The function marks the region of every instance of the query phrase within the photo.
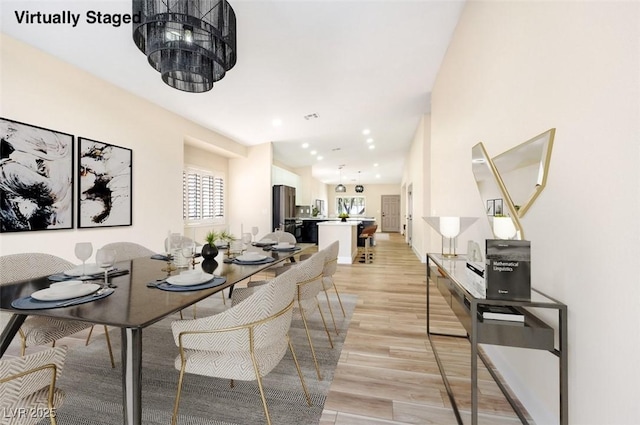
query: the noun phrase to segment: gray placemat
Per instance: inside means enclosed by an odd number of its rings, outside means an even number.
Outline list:
[[[153,286],[159,289],[167,291],[181,292],[186,291],[193,291],[211,288],[226,283],[226,278],[217,276],[212,279],[206,282],[199,284],[195,285],[185,286],[173,285],[165,281],[157,284]]]
[[[36,300],[30,296],[25,297],[14,300],[11,304],[13,308],[27,310],[51,309],[54,308],[68,307],[86,303],[102,299],[112,294],[116,290],[112,289],[107,289],[106,291],[99,294],[97,292],[92,294],[75,298],[65,300],[45,301]]]

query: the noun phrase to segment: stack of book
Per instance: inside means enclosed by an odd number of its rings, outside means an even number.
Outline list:
[[[515,323],[520,323],[524,324],[525,320],[525,316],[523,312],[512,306],[481,305],[478,305],[478,314],[483,321],[501,321]]]
[[[486,299],[493,299],[519,301],[529,301],[531,297],[531,269],[530,242],[525,240],[486,240],[486,265],[484,275],[486,286]]]

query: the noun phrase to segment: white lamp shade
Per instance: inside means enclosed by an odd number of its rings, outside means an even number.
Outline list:
[[[511,217],[493,217],[493,231],[495,236],[500,239],[510,239],[514,237],[516,233],[516,229],[512,220]]]
[[[460,232],[460,217],[440,217],[440,227],[439,231],[442,236],[448,238],[453,238],[457,236]]]

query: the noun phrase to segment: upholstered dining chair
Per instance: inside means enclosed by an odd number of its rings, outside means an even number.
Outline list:
[[[135,258],[144,257],[149,257],[155,254],[155,252],[148,248],[142,245],[136,243],[130,242],[114,242],[105,245],[101,248],[106,249],[111,249],[116,251],[116,261],[123,261],[130,260]]]
[[[294,266],[289,267],[280,272],[279,276],[295,272],[297,289],[294,312],[301,316],[305,329],[308,341],[319,381],[322,379],[312,339],[309,330],[307,320],[317,309],[322,320],[331,348],[333,348],[333,342],[323,314],[318,301],[318,295],[323,289],[322,279],[326,252],[320,250],[304,261],[298,263]],[[257,281],[253,282],[248,282],[248,288],[254,288],[265,284],[268,281]]]
[[[179,354],[175,361],[175,366],[180,372],[172,420],[173,425],[177,423],[179,405],[184,376],[188,373],[234,380],[257,381],[267,424],[271,422],[261,378],[268,374],[280,363],[288,347],[291,352],[308,404],[311,405],[311,400],[292,345],[288,336],[292,318],[292,312],[296,290],[297,275],[293,272],[283,274],[257,289],[251,289],[252,294],[223,312],[212,316],[191,320],[180,320],[172,322],[172,330],[175,342],[179,349]],[[243,291],[234,291],[234,297]]]
[[[259,242],[266,240],[277,241],[281,243],[288,243],[294,245],[298,242],[295,237],[292,233],[281,231],[283,232],[274,232],[268,233],[261,238]],[[268,278],[269,277],[276,276],[286,270],[281,268],[286,266],[295,261],[296,260],[292,257],[288,262],[279,263],[263,271],[262,274],[266,274]]]
[[[295,236],[291,233],[282,231],[284,232],[272,232],[265,235],[261,238],[261,241],[266,239],[267,240],[282,242],[287,242],[293,244],[297,243]]]
[[[59,346],[30,354],[26,356],[0,359],[0,411],[2,415],[0,422],[4,425],[29,425],[39,423],[45,416],[36,414],[28,414],[32,412],[41,412],[48,415],[51,424],[56,425],[55,411],[63,404],[64,392],[56,387],[56,380],[61,374],[66,356],[67,346]]]
[[[346,314],[338,290],[333,279],[333,275],[337,272],[337,261],[339,250],[339,242],[337,239],[319,252],[324,252],[325,260],[322,275],[322,289],[325,295],[332,320],[336,334],[339,334],[330,300],[327,292],[333,288],[335,292],[344,317]],[[303,254],[299,256],[301,261],[298,265],[315,254]],[[283,270],[276,273],[284,272],[287,268],[283,268]],[[292,265],[288,264],[284,267],[289,267]]]
[[[15,281],[39,277],[56,273],[73,268],[74,264],[54,255],[39,253],[21,253],[0,256],[0,286]],[[88,328],[92,328],[93,324],[85,322],[33,315],[29,315],[25,320],[18,332],[21,342],[21,355],[24,355],[27,347],[33,345],[55,344],[56,340],[71,335]],[[105,336],[112,368],[115,365],[109,335],[105,326]],[[9,317],[6,312],[0,312],[0,325],[4,328]]]
[[[122,242],[115,242],[104,245],[101,249],[110,249],[116,251],[116,261],[125,261],[140,257],[149,257],[155,254],[155,252],[145,246],[135,243],[134,242]],[[93,326],[91,328],[84,345],[88,345],[93,331]]]

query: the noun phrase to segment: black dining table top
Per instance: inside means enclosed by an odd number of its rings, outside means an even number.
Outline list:
[[[13,300],[31,295],[35,291],[46,288],[52,283],[47,276],[15,282],[0,286],[0,309],[18,314],[38,315],[66,319],[79,320],[123,328],[142,328],[150,325],[169,315],[210,296],[280,262],[284,261],[315,245],[311,244],[298,244],[301,250],[293,252],[265,252],[265,255],[271,255],[276,261],[258,265],[242,265],[219,262],[212,274],[228,279],[224,284],[211,288],[194,291],[172,292],[146,286],[148,283],[167,277],[167,273],[161,270],[166,266],[166,262],[145,257],[115,263],[115,268],[129,270],[128,274],[109,278],[109,282],[117,285],[115,292],[108,297],[80,305],[68,307],[28,311],[16,309],[11,306]],[[171,274],[176,275],[183,269],[179,269]]]

